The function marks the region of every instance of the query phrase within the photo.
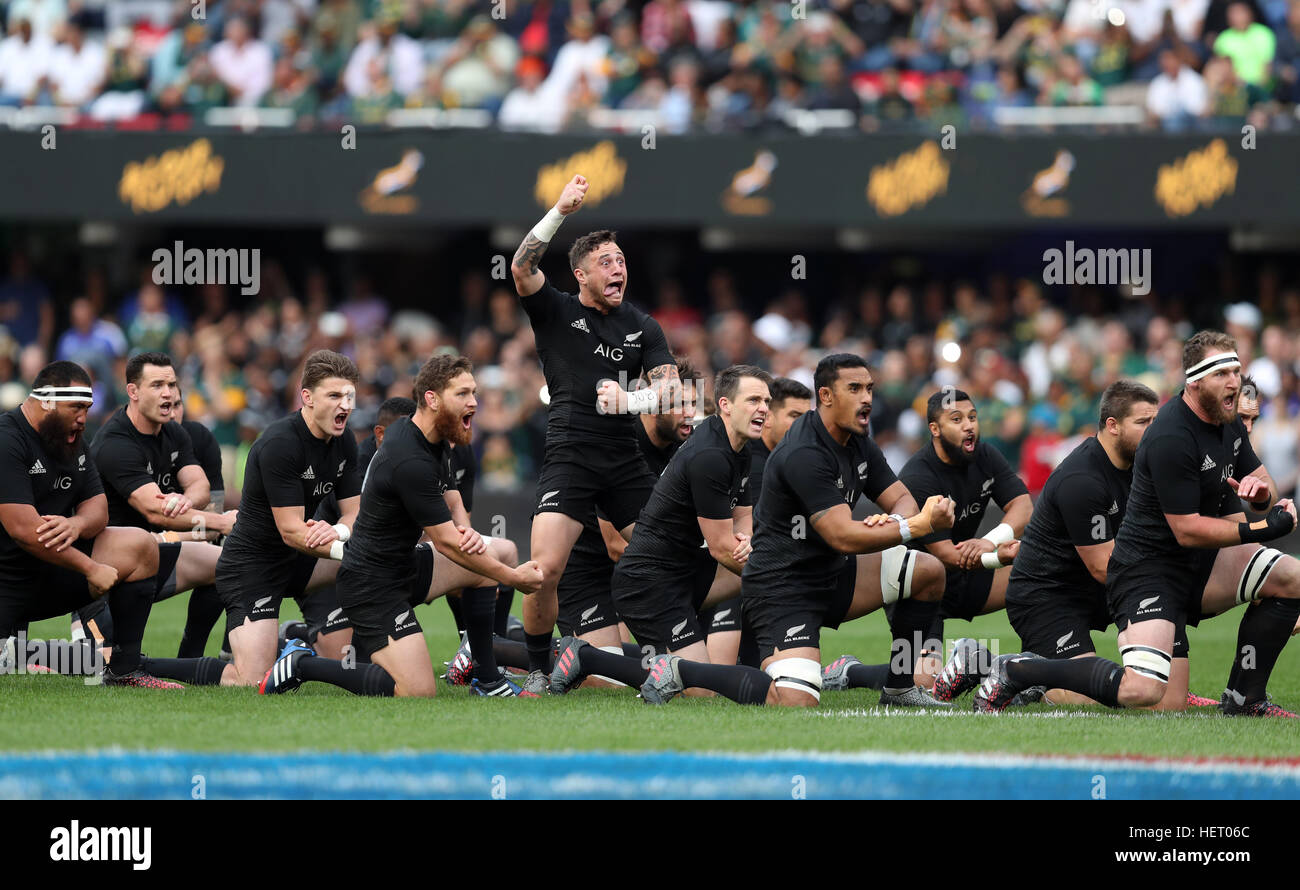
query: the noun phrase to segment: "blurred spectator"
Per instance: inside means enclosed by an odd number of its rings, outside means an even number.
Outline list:
[[[514,39],[499,30],[491,19],[484,14],[474,18],[451,50],[439,60],[439,66],[434,76],[437,87],[435,92],[447,107],[487,107],[494,111],[500,104],[511,84],[511,75],[519,59],[519,49]]]
[[[1276,49],[1276,39],[1271,29],[1255,20],[1250,6],[1243,2],[1237,2],[1228,7],[1229,28],[1220,34],[1213,44],[1214,54],[1228,57],[1238,78],[1251,89],[1260,90],[1267,86]]]
[[[87,106],[99,94],[107,75],[107,58],[103,45],[97,41],[87,41],[80,26],[71,22],[64,26],[62,38],[50,55],[49,78],[53,91],[54,104],[76,107]]]
[[[19,19],[15,25],[11,15],[10,35],[0,42],[0,105],[24,105],[34,100],[41,83],[48,73],[54,45],[48,36],[35,34],[31,22],[25,19]]]
[[[380,85],[389,84],[392,90],[401,95],[412,93],[419,89],[425,78],[423,53],[418,42],[398,32],[396,19],[388,15],[375,24],[369,24],[361,30],[367,35],[357,44],[350,57],[343,75],[343,82],[349,95],[355,98],[366,97]],[[374,67],[381,73],[376,77]]]
[[[562,127],[566,111],[565,97],[543,88],[545,69],[544,63],[538,58],[530,56],[520,60],[516,75],[520,84],[508,93],[503,102],[498,117],[499,124],[506,130],[525,130],[543,132],[556,132]]]
[[[588,87],[599,95],[603,95],[607,89],[605,60],[609,47],[609,38],[596,34],[594,21],[589,15],[579,14],[570,19],[568,28],[571,39],[562,46],[556,55],[550,72],[544,84],[544,89],[554,91],[559,95],[567,97],[571,94],[581,74],[586,76]]]
[[[74,300],[69,309],[70,328],[60,337],[54,359],[73,361],[92,370],[98,380],[113,380],[114,361],[127,353],[127,340],[117,325],[98,317],[91,301],[82,297]]]
[[[1152,80],[1147,95],[1147,111],[1167,129],[1181,129],[1203,114],[1207,105],[1207,87],[1200,75],[1184,64],[1175,52],[1167,50],[1160,54],[1161,74]]]
[[[65,22],[69,10],[66,0],[13,0],[7,4],[8,12],[7,19],[9,29],[14,29],[18,23],[24,21],[29,22],[35,34],[42,37],[53,37],[59,26]]]
[[[20,250],[13,250],[9,256],[8,276],[0,285],[0,322],[22,348],[34,343],[47,351],[54,335],[55,321],[53,305],[48,288],[33,276],[30,260],[26,253]]]
[[[271,87],[273,74],[273,61],[270,48],[263,42],[252,37],[247,21],[239,17],[233,17],[227,21],[224,31],[225,39],[213,47],[210,55],[211,67],[229,92],[236,105],[243,106],[256,106],[266,91]]]

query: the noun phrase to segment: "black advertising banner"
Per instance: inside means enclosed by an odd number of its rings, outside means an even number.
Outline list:
[[[865,228],[983,226],[1196,227],[1300,224],[1300,137],[1265,134],[1244,142],[1239,134],[1097,136],[953,134],[794,136],[535,136],[492,132],[360,131],[354,135],[311,133],[120,133],[61,131],[53,148],[43,148],[40,133],[0,132],[0,162],[5,172],[0,219],[21,220],[176,222],[251,224],[529,225],[551,205],[572,173],[581,172],[591,183],[583,213],[594,224],[653,226],[825,226]]]

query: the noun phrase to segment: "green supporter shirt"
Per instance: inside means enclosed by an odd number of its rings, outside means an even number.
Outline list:
[[[1215,54],[1230,57],[1238,77],[1244,82],[1253,86],[1262,86],[1267,78],[1267,69],[1275,54],[1276,38],[1268,27],[1259,23],[1253,23],[1243,33],[1230,28],[1221,33],[1216,40],[1213,47]]]

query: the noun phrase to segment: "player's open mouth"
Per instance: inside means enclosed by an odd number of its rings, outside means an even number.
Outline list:
[[[462,426],[465,430],[471,430],[472,426],[472,419],[474,412],[469,412],[462,416],[461,420]]]
[[[604,296],[609,297],[620,296],[623,284],[621,280],[611,281],[604,290]]]
[[[74,429],[68,433],[67,438],[68,444],[73,444],[77,441],[81,434],[81,429]]]
[[[976,440],[973,435],[963,438],[961,445],[963,450],[967,452],[972,452],[975,450]]]
[[[856,415],[858,422],[864,425],[868,423],[871,411],[871,407],[866,407],[859,410]]]
[[[1236,393],[1223,397],[1222,403],[1225,411],[1232,411],[1236,406],[1237,399],[1236,398]]]
[[[348,416],[348,412],[341,411],[334,416],[334,423],[336,427],[343,428],[346,426]]]
[[[749,425],[752,431],[756,434],[761,434],[765,422],[765,418],[761,416],[756,416]]]

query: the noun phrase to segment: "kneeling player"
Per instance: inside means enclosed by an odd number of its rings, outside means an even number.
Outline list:
[[[697,614],[712,586],[718,565],[739,576],[749,551],[750,507],[743,497],[750,465],[747,444],[761,435],[767,412],[771,375],[753,366],[736,365],[721,371],[714,386],[719,410],[695,429],[663,472],[637,521],[632,538],[612,574],[611,593],[615,608],[640,644],[654,646],[657,651],[676,651],[695,661],[708,662],[708,651]],[[609,677],[630,686],[641,686],[647,674],[639,659],[612,653],[571,637],[562,640],[550,680],[550,691],[563,694],[591,673]]]
[[[433,697],[437,688],[426,642],[411,605],[412,581],[419,573],[417,540],[426,533],[435,549],[432,575],[439,594],[463,588],[471,608],[466,617],[471,646],[476,655],[475,693],[491,696],[517,696],[519,688],[499,675],[491,656],[492,619],[476,623],[473,603],[482,602],[494,609],[498,581],[532,594],[541,586],[541,573],[534,561],[513,569],[485,553],[485,545],[477,533],[456,523],[444,496],[455,487],[450,462],[451,445],[468,445],[475,404],[475,386],[468,358],[437,355],[422,367],[415,384],[418,408],[413,418],[401,418],[390,425],[368,472],[355,531],[347,543],[337,580],[341,603],[350,620],[359,646],[369,652],[372,664],[353,665],[319,656],[295,640],[290,640],[259,686],[263,694],[287,692],[310,680],[326,682],[359,694]]]
[[[1137,449],[1129,502],[1114,543],[1106,574],[1108,608],[1118,627],[1123,666],[1098,658],[1047,660],[1032,654],[999,656],[974,697],[976,710],[1000,711],[1024,688],[1039,686],[1072,690],[1109,706],[1148,707],[1163,701],[1186,625],[1250,601],[1240,624],[1235,659],[1220,706],[1225,715],[1296,716],[1267,701],[1266,683],[1300,613],[1300,561],[1259,544],[1285,536],[1295,525],[1296,509],[1289,500],[1274,501],[1273,482],[1252,449],[1236,408],[1242,376],[1233,338],[1218,332],[1203,330],[1185,343],[1183,357],[1187,387],[1160,409]],[[1247,523],[1240,501],[1267,516]]]
[[[178,689],[178,684],[163,682],[141,670],[141,638],[153,602],[159,550],[153,538],[143,529],[108,527],[108,506],[94,462],[88,459],[82,436],[92,397],[90,376],[74,362],[59,361],[42,368],[34,381],[32,393],[18,408],[0,416],[0,582],[0,640],[7,640],[31,622],[66,614],[102,597],[108,599],[117,620],[110,661],[104,672],[104,685]]]
[[[837,354],[822,359],[815,372],[816,409],[798,419],[769,458],[764,474],[763,493],[756,512],[753,550],[743,572],[741,608],[759,643],[762,670],[738,665],[712,665],[689,662],[675,655],[654,658],[641,694],[647,702],[662,703],[690,686],[710,689],[741,703],[815,707],[821,697],[820,631],[897,601],[890,619],[896,656],[880,702],[886,705],[946,707],[912,684],[912,640],[930,626],[943,594],[943,568],[936,558],[898,545],[953,525],[952,503],[942,496],[931,497],[919,513],[905,486],[894,476],[878,446],[867,436],[874,384],[865,362],[855,355]],[[852,507],[863,494],[894,515],[893,521],[874,528],[852,518]]]

